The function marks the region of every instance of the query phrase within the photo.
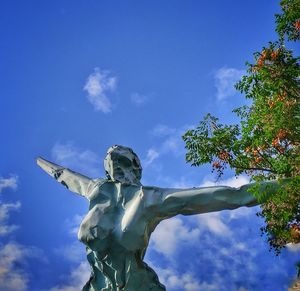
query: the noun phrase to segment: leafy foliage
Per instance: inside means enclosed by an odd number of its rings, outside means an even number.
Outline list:
[[[236,84],[236,88],[252,101],[251,105],[234,109],[233,111],[240,119],[240,124],[228,125],[220,124],[218,118],[208,114],[195,129],[187,131],[183,137],[187,148],[186,160],[196,167],[209,162],[219,178],[227,167],[235,170],[236,175],[243,173],[247,174],[255,181],[287,179],[275,193],[268,197],[258,191],[258,187],[253,186],[251,190],[260,202],[264,202],[261,213],[257,214],[265,218],[266,225],[260,229],[267,235],[270,246],[278,253],[289,242],[300,243],[300,112],[300,88],[299,84],[300,70],[299,57],[294,57],[292,52],[285,47],[282,40],[282,35],[286,34],[290,40],[299,39],[299,30],[298,26],[300,5],[296,6],[299,0],[286,0],[281,2],[283,15],[276,15],[277,29],[281,38],[280,42],[271,43],[260,52],[254,54],[254,64],[247,63],[248,69],[246,75]]]
[[[282,0],[280,3],[283,12],[284,13],[275,15],[276,19],[276,23],[277,25],[276,30],[279,35],[282,40],[286,34],[287,38],[288,36],[288,40],[293,40],[295,41],[300,39],[300,0]]]

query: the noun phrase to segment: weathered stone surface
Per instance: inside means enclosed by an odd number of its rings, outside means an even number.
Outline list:
[[[151,234],[160,221],[179,214],[187,215],[204,213],[229,209],[233,209],[243,206],[252,206],[257,205],[255,198],[247,191],[249,185],[242,186],[239,189],[223,186],[184,189],[162,188],[150,186],[143,186],[140,181],[142,172],[141,164],[136,154],[129,148],[121,146],[112,146],[108,151],[104,163],[107,179],[92,179],[38,157],[37,163],[40,167],[70,190],[87,198],[90,204],[89,211],[81,223],[77,238],[86,245],[87,257],[92,269],[91,277],[82,290],[86,291],[115,290],[140,291],[159,291],[166,289],[160,282],[156,274],[143,260]],[[270,189],[274,184],[269,182],[261,185],[261,190]]]

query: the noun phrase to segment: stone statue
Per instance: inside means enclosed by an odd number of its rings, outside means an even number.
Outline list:
[[[143,260],[151,234],[161,221],[179,214],[188,215],[205,213],[227,209],[235,209],[242,206],[253,206],[258,204],[256,200],[247,190],[250,184],[237,188],[221,186],[185,189],[162,188],[151,186],[143,186],[140,181],[142,173],[142,169],[140,161],[136,154],[130,148],[116,145],[109,148],[104,163],[107,179],[92,179],[68,169],[50,162],[41,158],[37,158],[38,165],[50,175],[70,190],[88,199],[89,203],[89,211],[81,223],[78,234],[78,239],[86,245],[87,257],[92,269],[91,277],[82,290],[87,291],[109,290],[144,291],[160,291],[167,289],[160,283],[157,274]],[[263,191],[275,185],[273,182],[259,184]]]

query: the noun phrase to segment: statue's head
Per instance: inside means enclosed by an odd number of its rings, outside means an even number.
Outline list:
[[[104,167],[106,172],[107,178],[113,181],[124,183],[134,184],[141,185],[140,181],[142,174],[142,169],[140,161],[137,155],[133,151],[132,149],[123,146],[115,145],[108,149],[106,158],[104,160]]]

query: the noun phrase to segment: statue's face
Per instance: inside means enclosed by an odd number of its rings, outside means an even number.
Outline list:
[[[108,151],[106,157],[104,160],[104,166],[106,173],[107,177],[113,181],[122,182],[120,183],[138,184],[139,186],[142,173],[142,169],[140,161],[136,154],[128,147],[118,146],[111,146]]]

